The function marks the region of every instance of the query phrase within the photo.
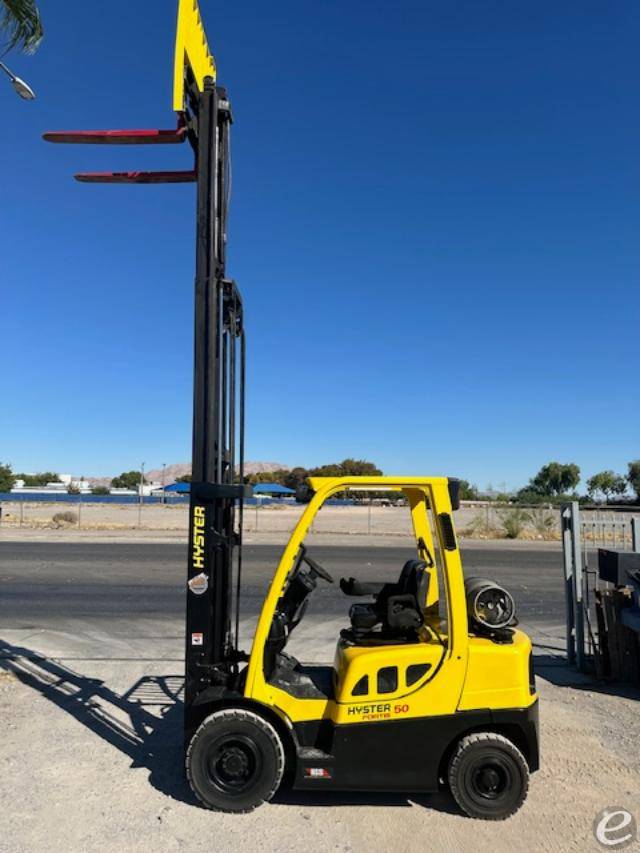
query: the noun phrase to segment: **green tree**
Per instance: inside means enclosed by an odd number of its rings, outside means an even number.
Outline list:
[[[460,479],[459,483],[460,493],[460,500],[478,500],[479,498],[478,490],[477,486],[471,484],[466,480]]]
[[[339,463],[329,463],[324,465],[314,467],[308,471],[308,476],[329,477],[339,477],[344,475],[344,472]]]
[[[15,482],[16,476],[14,475],[10,464],[6,464],[0,463],[0,492],[10,492]]]
[[[176,478],[175,482],[180,483],[189,483],[193,480],[191,474],[186,474]]]
[[[383,473],[374,463],[364,460],[348,458],[341,462],[335,463],[330,463],[309,469],[299,466],[292,469],[277,470],[269,472],[260,472],[243,477],[245,482],[253,484],[268,482],[276,482],[295,490],[305,483],[306,478],[313,476],[335,477],[352,476],[379,476]]]
[[[289,488],[296,490],[305,480],[309,474],[308,470],[302,467],[298,466],[286,472],[283,481],[283,485]]]
[[[277,483],[285,486],[285,481],[289,472],[287,469],[275,469],[277,470],[256,472],[244,475],[244,482],[253,485],[264,483]]]
[[[4,46],[4,53],[16,47],[27,53],[33,53],[39,45],[43,37],[44,31],[39,11],[34,0],[0,0],[0,29],[7,38]]]
[[[517,503],[527,505],[532,505],[550,503],[552,498],[548,495],[546,496],[542,494],[528,485],[518,491],[516,495],[516,499]]]
[[[310,469],[307,476],[343,477],[346,476],[378,476],[382,475],[382,471],[373,463],[365,460],[360,460],[348,458],[338,463],[331,463]]]
[[[627,480],[639,500],[640,498],[640,459],[628,463],[628,469]]]
[[[383,472],[374,463],[364,460],[347,458],[338,464],[341,471],[341,476],[381,476]]]
[[[626,491],[627,483],[624,477],[610,470],[606,470],[593,475],[587,482],[587,490],[590,496],[594,499],[598,494],[602,494],[607,502],[612,494],[621,495]]]
[[[91,490],[92,495],[109,495],[109,489],[104,486],[94,486]]]
[[[541,495],[550,496],[564,494],[575,488],[580,480],[580,469],[578,465],[572,463],[566,464],[555,462],[551,462],[544,466],[540,470],[530,482],[529,488]]]
[[[285,472],[278,470],[273,471],[269,471],[255,472],[246,476],[245,481],[255,485],[255,484],[268,483],[282,483]]]
[[[112,479],[111,484],[112,488],[119,488],[137,491],[141,481],[140,471],[130,471],[128,472],[124,472],[117,477]],[[146,478],[143,478],[142,482],[145,483],[147,482]]]
[[[299,466],[290,470],[273,472],[269,476],[270,481],[283,483],[281,484],[296,491],[296,501],[306,502],[310,499],[311,493],[307,487],[305,482],[308,477],[333,477],[356,476],[379,476],[383,473],[375,464],[366,460],[348,458],[338,463],[330,463],[309,469]],[[249,477],[244,479],[249,482]]]
[[[58,474],[54,472],[46,471],[33,474],[20,473],[16,475],[16,479],[20,479],[24,481],[25,486],[43,486],[50,482],[61,482]]]

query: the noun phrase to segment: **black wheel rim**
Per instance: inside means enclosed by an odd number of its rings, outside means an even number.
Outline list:
[[[476,802],[486,805],[501,803],[514,789],[514,778],[512,769],[508,761],[499,756],[493,756],[480,759],[469,768],[469,792]]]
[[[207,752],[205,759],[206,773],[210,784],[227,795],[241,795],[251,788],[259,777],[262,769],[262,759],[259,748],[253,740],[247,736],[234,734],[222,737],[212,743]]]

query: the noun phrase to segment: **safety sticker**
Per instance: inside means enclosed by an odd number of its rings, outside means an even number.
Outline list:
[[[324,768],[316,767],[305,767],[305,778],[332,779],[331,774],[328,769]]]
[[[209,583],[207,575],[203,572],[188,580],[188,588],[196,595],[202,595],[207,591]]]
[[[203,646],[203,632],[195,632],[191,634],[191,646]]]

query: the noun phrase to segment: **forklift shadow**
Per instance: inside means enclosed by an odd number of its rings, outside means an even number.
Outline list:
[[[175,800],[191,805],[199,805],[185,779],[183,752],[183,706],[182,695],[184,680],[182,675],[143,676],[121,695],[117,693],[100,680],[81,675],[59,661],[42,655],[29,648],[14,645],[0,638],[0,667],[67,713],[93,733],[115,747],[131,759],[131,769],[144,768],[148,769],[150,785]],[[297,791],[285,783],[272,802],[285,806],[327,807],[344,806],[419,807],[460,816],[450,795],[444,793],[431,794],[417,793]]]
[[[567,663],[566,657],[559,657],[552,654],[536,653],[534,643],[534,667],[537,675],[555,686],[564,687],[596,693],[619,696],[624,698],[640,700],[640,688],[629,683],[605,681],[597,678],[594,673],[581,673]]]
[[[150,784],[164,794],[178,801],[193,805],[199,805],[184,777],[183,750],[183,709],[182,692],[185,678],[181,675],[144,676],[122,694],[116,693],[101,680],[81,675],[58,661],[41,655],[29,648],[14,645],[0,639],[0,667],[67,713],[92,732],[131,758],[131,769],[144,768],[148,770]],[[457,814],[452,802],[446,796],[418,794],[299,792],[286,788],[276,794],[274,802],[284,805],[307,806],[409,806],[416,805]]]
[[[165,795],[188,804],[198,804],[184,777],[183,750],[183,703],[181,697],[184,681],[183,675],[144,676],[122,695],[113,691],[101,680],[87,677],[75,672],[58,661],[41,655],[28,648],[16,646],[0,639],[0,668],[12,674],[21,682],[39,693],[99,737],[118,749],[131,759],[131,769],[147,768],[150,784]]]

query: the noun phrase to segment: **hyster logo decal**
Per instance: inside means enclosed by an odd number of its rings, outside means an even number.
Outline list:
[[[204,569],[204,543],[205,509],[202,505],[194,507],[193,522],[192,564],[194,568]]]
[[[401,714],[408,713],[409,709],[409,704],[395,704],[392,712],[392,707],[390,703],[381,703],[379,704],[373,704],[358,706],[350,706],[347,710],[348,715],[356,716],[363,720],[374,720],[391,718],[392,714]]]
[[[392,706],[388,703],[382,703],[380,704],[375,704],[356,706],[352,706],[348,708],[348,714],[353,715],[367,715],[373,713],[385,713],[390,712]]]

